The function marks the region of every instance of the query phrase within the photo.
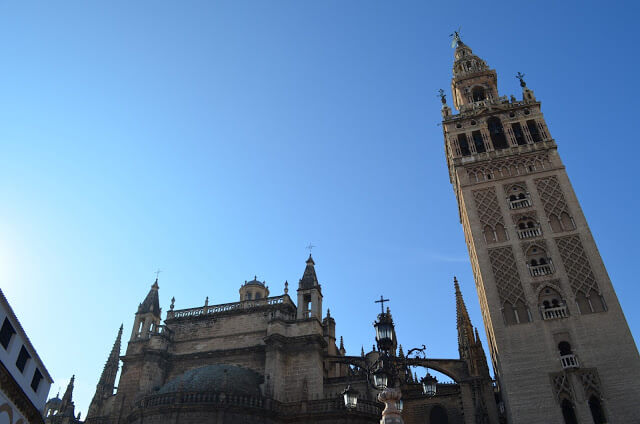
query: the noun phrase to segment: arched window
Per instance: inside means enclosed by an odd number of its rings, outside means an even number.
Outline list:
[[[473,131],[472,134],[473,141],[475,148],[478,153],[482,153],[486,151],[483,139],[480,131]]]
[[[514,134],[514,136],[518,145],[523,145],[527,144],[522,128],[520,124],[521,123],[514,123],[510,126],[512,126],[512,130]]]
[[[528,129],[531,135],[534,142],[538,142],[542,141],[542,138],[539,131],[535,120],[528,120],[526,123]]]
[[[558,348],[561,356],[569,355],[573,354],[570,343],[566,341],[562,341],[558,344]]]
[[[565,424],[578,424],[577,418],[575,412],[573,405],[568,399],[564,399],[561,404],[562,412]]]
[[[566,212],[562,212],[560,218],[561,223],[564,231],[570,231],[575,229],[575,227],[574,223],[572,219]]]
[[[550,215],[549,218],[550,225],[554,233],[555,232],[562,232],[563,230],[560,221],[556,215]]]
[[[503,225],[498,223],[495,227],[495,231],[498,243],[499,242],[505,241],[507,240],[507,236],[506,231]]]
[[[599,398],[593,395],[589,398],[588,402],[594,424],[605,424],[606,422],[603,409]]]
[[[471,154],[468,141],[465,133],[460,133],[462,134],[458,134],[458,142],[462,156],[468,156]]]
[[[473,102],[485,100],[486,98],[486,92],[483,86],[477,86],[473,88],[472,93]]]
[[[431,410],[429,417],[429,424],[448,424],[448,416],[446,411],[441,405],[435,405]]]
[[[499,118],[495,117],[491,117],[487,122],[490,135],[493,145],[496,150],[500,149],[504,149],[508,147],[507,141],[502,124]]]
[[[483,230],[484,235],[486,243],[494,243],[498,240],[496,240],[496,235],[492,227],[488,225],[486,225]]]
[[[552,274],[554,270],[551,260],[544,249],[536,245],[532,245],[526,252],[526,258],[530,273],[533,277]]]

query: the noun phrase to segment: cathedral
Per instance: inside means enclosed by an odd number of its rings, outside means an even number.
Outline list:
[[[44,421],[51,424],[153,424],[168,423],[269,424],[292,423],[521,424],[634,423],[640,399],[640,357],[600,255],[541,112],[541,104],[519,73],[522,98],[499,96],[497,74],[455,34],[452,91],[454,113],[441,90],[445,154],[477,288],[495,380],[491,375],[477,329],[472,325],[456,279],[451,288],[457,304],[450,317],[456,319],[459,357],[448,359],[428,358],[420,348],[405,352],[396,337],[391,310],[382,306],[375,325],[377,346],[354,356],[348,355],[341,340],[336,340],[336,322],[325,306],[313,256],[309,255],[294,293],[289,294],[288,282],[275,296],[257,277],[240,285],[237,302],[176,309],[173,301],[164,315],[159,300],[159,283],[157,278],[135,312],[132,331],[121,357],[122,326],[109,355],[84,421],[73,413],[73,378],[62,399],[54,398],[47,403]],[[451,378],[453,383],[439,382],[428,374],[420,380],[412,371],[418,368],[435,370]]]

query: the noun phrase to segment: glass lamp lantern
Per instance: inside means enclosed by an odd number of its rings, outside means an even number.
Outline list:
[[[384,351],[388,351],[392,347],[393,343],[393,321],[385,314],[380,314],[378,321],[374,325],[376,333],[376,340],[378,344],[379,349]]]
[[[382,367],[377,369],[377,370],[373,372],[373,376],[374,384],[378,389],[382,390],[386,388],[388,384],[388,375]]]
[[[429,374],[428,372],[427,374],[421,381],[423,388],[423,393],[427,396],[431,397],[435,396],[437,389],[437,379]]]
[[[352,388],[351,385],[348,385],[342,394],[343,394],[345,406],[349,409],[355,409],[357,405],[358,399],[358,391]]]

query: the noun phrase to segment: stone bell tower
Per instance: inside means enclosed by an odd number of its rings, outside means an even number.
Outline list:
[[[541,105],[519,74],[522,98],[499,96],[496,73],[462,41],[456,32],[454,39],[455,55],[452,84],[453,103],[459,114],[453,114],[442,91],[442,110],[446,157],[477,288],[493,364],[508,423],[637,423],[637,410],[640,403],[640,357],[601,257],[542,114]]]

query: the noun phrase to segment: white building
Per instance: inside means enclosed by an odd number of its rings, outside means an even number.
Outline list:
[[[0,424],[12,424],[43,423],[43,410],[51,385],[53,381],[1,290],[0,291]]]

